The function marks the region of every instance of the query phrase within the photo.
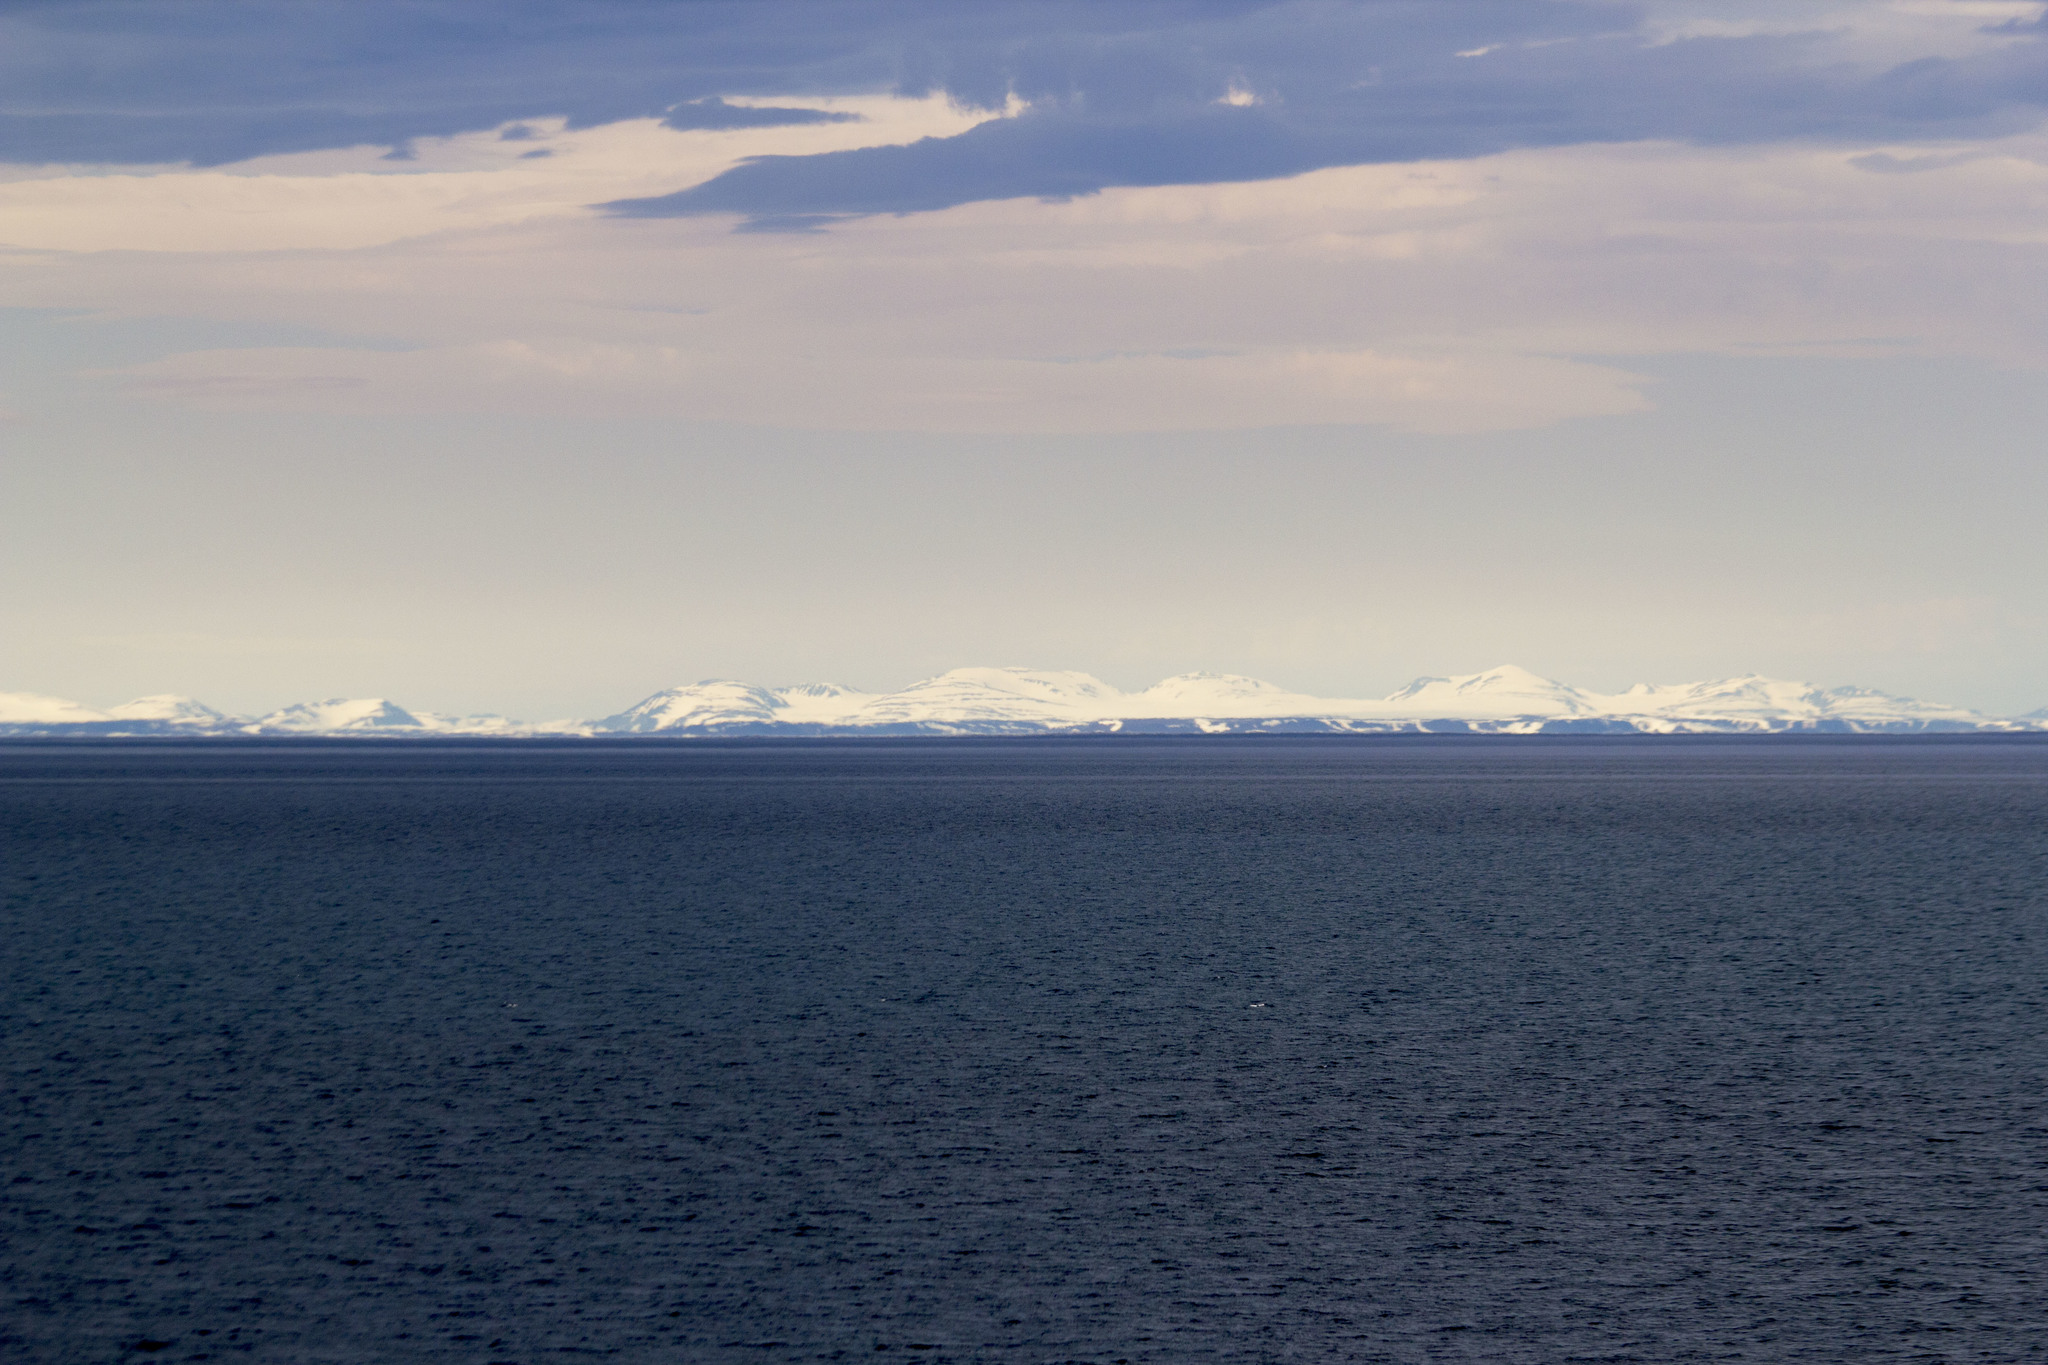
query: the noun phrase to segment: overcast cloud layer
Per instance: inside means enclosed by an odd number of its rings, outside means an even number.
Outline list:
[[[1533,0],[1294,3],[120,3],[72,0],[0,11],[0,406],[9,583],[0,686],[120,702],[94,676],[144,676],[250,710],[300,698],[239,691],[258,658],[293,690],[375,655],[353,683],[436,707],[573,713],[707,674],[892,686],[957,663],[1075,666],[1129,681],[1210,666],[1328,692],[1386,691],[1412,674],[1519,662],[1602,685],[1758,669],[1933,693],[1994,710],[2048,702],[2048,654],[2036,622],[2048,561],[2020,526],[1993,515],[1932,523],[1928,477],[1973,490],[2033,488],[2030,388],[2048,368],[2048,29],[2034,0],[1786,0],[1635,4]],[[273,530],[345,503],[350,541],[368,560],[462,579],[466,612],[498,621],[456,661],[417,584],[287,593]],[[1218,529],[1214,511],[1134,492],[1176,468],[1148,433],[1198,433],[1205,484],[1225,504],[1269,483],[1277,429],[1313,428],[1321,536],[1375,543],[1307,545],[1284,517]],[[631,574],[524,552],[550,516],[602,541],[602,516],[561,491],[616,479],[622,442],[638,488],[661,490]],[[111,575],[137,534],[72,512],[120,500],[109,479],[192,495],[205,536],[160,543],[147,591]],[[1569,477],[1615,480],[1615,441],[1635,442],[1638,494],[1488,504],[1471,445]],[[948,449],[972,463],[1003,456],[1115,494],[1077,538],[1071,508],[1029,476],[998,536],[979,502],[1011,476],[938,477]],[[843,456],[897,491],[828,536],[784,474],[825,487]],[[1733,470],[1807,490],[1798,522],[1736,498],[1705,528],[1684,488]],[[472,697],[572,634],[591,677]],[[705,556],[707,514],[727,547],[775,547],[792,579],[773,592]],[[1946,427],[1829,411],[1865,374]],[[308,654],[250,648],[235,614],[306,618],[276,638],[343,642]],[[1521,555],[1577,596],[1536,608],[1498,580]],[[588,632],[592,596],[668,641],[607,647]],[[1779,438],[1748,409],[1776,404],[1802,430],[1858,430],[1860,444]],[[959,544],[908,526],[970,526],[1005,557],[964,569]],[[1703,561],[1607,563],[1618,545],[1691,545]],[[420,499],[470,568],[420,549]],[[1433,543],[1494,570],[1409,572]],[[1826,581],[1825,631],[1781,603]],[[1763,376],[1820,373],[1847,366],[1798,402]],[[800,433],[754,464],[746,427]],[[1407,489],[1399,535],[1374,498]],[[662,507],[699,539],[664,542]],[[1129,546],[1167,557],[1133,579]],[[348,450],[368,422],[383,453]]]

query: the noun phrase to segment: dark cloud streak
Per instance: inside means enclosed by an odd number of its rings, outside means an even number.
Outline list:
[[[798,107],[754,106],[731,104],[716,97],[681,103],[668,112],[661,122],[678,130],[747,128],[858,121],[858,115]]]

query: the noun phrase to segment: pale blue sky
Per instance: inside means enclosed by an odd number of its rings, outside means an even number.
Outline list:
[[[1379,695],[1415,676],[1514,662],[1591,688],[1761,672],[2017,711],[2048,704],[2048,552],[2041,548],[2048,49],[2032,2],[995,5],[26,5],[0,18],[0,687],[103,704],[173,690],[237,711],[344,693],[535,718],[610,713],[658,687],[712,676],[885,688],[972,662],[1082,668],[1129,687],[1193,668],[1248,673],[1321,695]]]

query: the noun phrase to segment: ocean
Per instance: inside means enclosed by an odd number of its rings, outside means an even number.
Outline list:
[[[1297,739],[772,742],[18,743],[0,746],[0,1256],[6,1300],[0,1355],[20,1362],[1067,1361],[2031,1361],[2048,1359],[2048,745],[2019,739]]]

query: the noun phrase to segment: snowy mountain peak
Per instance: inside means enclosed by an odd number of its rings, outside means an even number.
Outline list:
[[[1191,672],[1167,678],[1147,689],[1145,694],[1162,695],[1183,693],[1209,695],[1254,696],[1279,696],[1294,695],[1272,683],[1242,675],[1207,672]]]
[[[111,709],[107,714],[114,719],[129,721],[157,721],[188,725],[219,725],[227,719],[222,713],[189,697],[176,694],[157,694],[136,699]]]
[[[340,733],[393,730],[425,730],[418,717],[383,698],[348,699],[337,698],[285,707],[261,717],[255,724],[261,732],[287,734]]]
[[[625,711],[596,722],[595,728],[602,733],[642,733],[673,729],[705,729],[774,722],[785,701],[781,696],[767,689],[736,681],[714,679],[658,692]]]
[[[1476,674],[1419,678],[1387,698],[1386,703],[1410,714],[1441,718],[1500,719],[1511,717],[1561,717],[1590,715],[1600,710],[1586,694],[1575,688],[1514,665],[1502,665]]]
[[[1267,682],[1240,675],[1200,672],[1172,676],[1127,699],[1124,715],[1134,718],[1202,718],[1268,716],[1287,712],[1310,700]]]
[[[1444,677],[1428,676],[1418,678],[1388,698],[1392,701],[1420,695],[1447,692],[1462,695],[1514,693],[1521,694],[1578,693],[1575,689],[1515,665],[1502,665],[1476,673]]]
[[[1071,705],[1079,702],[1112,699],[1121,695],[1116,689],[1089,674],[1077,671],[1041,670],[1018,667],[962,667],[910,685],[900,696],[915,692],[964,696],[983,694],[1015,698],[1057,705]]]
[[[845,723],[888,731],[924,730],[935,733],[1006,733],[1090,724],[1115,713],[1122,694],[1088,673],[1008,667],[1004,668],[958,668],[916,683],[896,693],[869,698]]]

